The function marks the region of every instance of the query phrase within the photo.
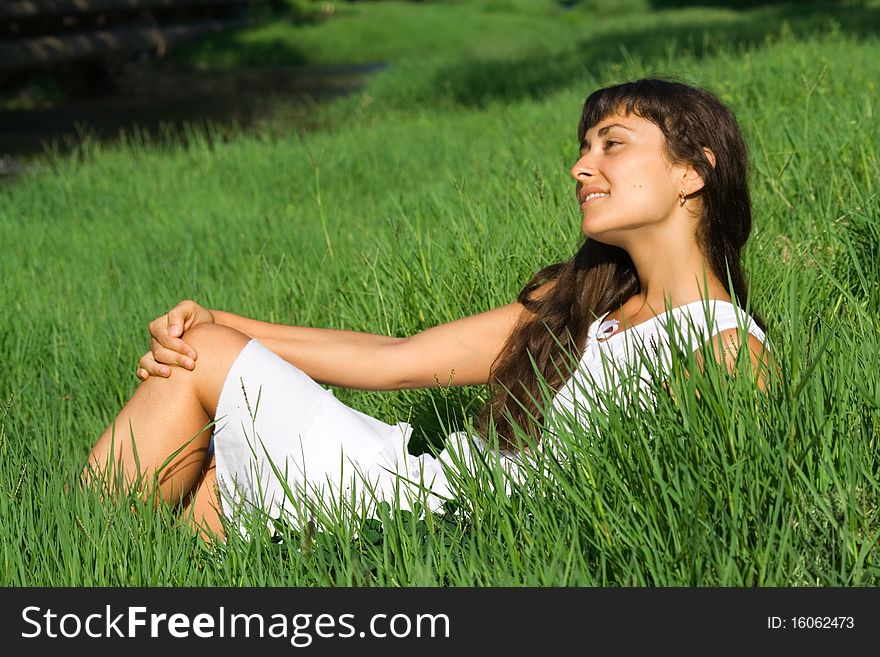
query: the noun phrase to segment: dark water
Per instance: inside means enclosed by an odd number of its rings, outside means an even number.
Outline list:
[[[0,180],[8,180],[25,170],[39,165],[40,157],[50,149],[62,153],[71,151],[86,138],[105,142],[118,140],[121,133],[136,134],[148,140],[184,135],[184,125],[210,123],[216,126],[233,126],[246,129],[266,120],[279,120],[293,128],[308,124],[308,118],[316,104],[359,89],[368,74],[382,68],[382,63],[357,66],[315,67],[306,66],[253,69],[230,72],[213,72],[181,69],[170,66],[143,66],[130,69],[115,79],[105,79],[51,107],[29,110],[0,110]]]

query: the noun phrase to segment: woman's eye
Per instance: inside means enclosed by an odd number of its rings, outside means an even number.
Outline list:
[[[605,150],[615,145],[619,145],[621,142],[614,140],[606,140],[603,142],[603,146]]]

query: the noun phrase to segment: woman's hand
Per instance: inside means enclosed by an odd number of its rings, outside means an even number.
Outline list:
[[[151,337],[150,349],[140,360],[136,374],[141,380],[145,380],[151,375],[166,377],[171,376],[171,365],[183,367],[192,370],[198,355],[196,351],[182,339],[185,332],[197,324],[214,323],[215,319],[210,311],[191,300],[183,300],[167,313],[153,320],[149,325]]]

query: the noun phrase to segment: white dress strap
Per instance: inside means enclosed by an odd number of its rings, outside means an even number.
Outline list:
[[[704,342],[723,331],[740,328],[745,328],[748,333],[754,336],[765,345],[769,352],[770,347],[765,334],[751,315],[747,314],[744,309],[729,302],[720,300],[714,300],[708,308],[710,317],[706,316],[707,306],[699,303],[681,307],[680,314],[685,315],[686,323],[691,325],[699,331],[700,337]],[[712,321],[709,329],[708,321]]]

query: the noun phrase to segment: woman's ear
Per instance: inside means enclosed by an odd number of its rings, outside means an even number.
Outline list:
[[[704,182],[701,176],[693,166],[688,165],[684,174],[683,182],[685,191],[688,196],[701,190],[704,186]],[[705,156],[714,170],[716,163],[716,158],[714,153],[711,149],[704,147]]]
[[[713,169],[716,167],[716,157],[713,151],[707,147],[704,147],[703,149],[706,157]]]
[[[683,176],[682,184],[683,186],[683,190],[687,196],[689,196],[698,192],[704,187],[704,181],[700,175],[693,166],[688,165]]]

